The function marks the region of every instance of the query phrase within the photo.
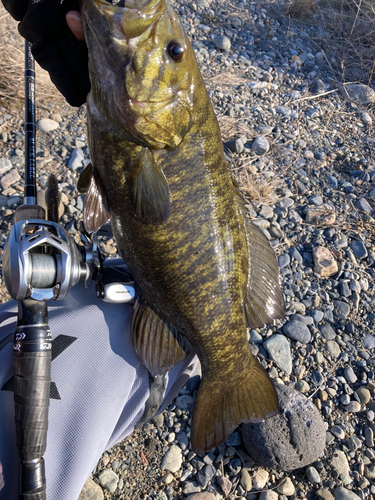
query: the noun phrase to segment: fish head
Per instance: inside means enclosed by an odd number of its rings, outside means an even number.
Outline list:
[[[89,52],[89,70],[92,88],[92,98],[100,113],[104,114],[112,126],[126,138],[144,146],[160,149],[167,148],[174,149],[180,144],[193,121],[193,113],[194,67],[197,63],[190,43],[177,16],[166,0],[125,0],[124,6],[112,5],[103,0],[81,0],[81,10],[84,22],[85,36]]]

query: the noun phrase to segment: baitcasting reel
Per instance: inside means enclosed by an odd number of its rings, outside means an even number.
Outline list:
[[[5,284],[12,298],[16,300],[32,299],[37,300],[64,299],[70,288],[79,282],[87,280],[90,274],[90,262],[83,262],[81,254],[78,247],[67,232],[57,223],[40,219],[31,219],[17,222],[12,227],[5,249],[3,263]]]

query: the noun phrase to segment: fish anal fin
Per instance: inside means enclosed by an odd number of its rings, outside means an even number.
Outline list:
[[[136,167],[129,176],[130,189],[133,200],[134,212],[140,221],[146,224],[160,224],[168,220],[171,212],[171,204],[169,187],[166,177],[151,152],[148,148],[142,148],[142,152],[138,155]]]
[[[103,183],[98,173],[94,168],[92,171],[90,182],[85,198],[83,213],[83,220],[86,231],[90,233],[97,231],[110,220],[110,216]]]
[[[272,322],[275,319],[281,319],[285,317],[285,304],[280,282],[280,276],[278,264],[275,254],[266,236],[253,224],[249,221],[246,221],[246,228],[250,259],[250,265],[247,295],[245,303],[245,312],[247,325],[251,328],[256,328]]]
[[[170,325],[161,318],[138,297],[134,303],[131,327],[131,332],[133,345],[137,354],[140,358],[153,377],[164,373],[182,361],[185,360],[190,350],[190,345],[185,338],[174,327]]]
[[[191,429],[191,442],[193,451],[197,454],[207,452],[211,449],[218,446],[225,441],[240,423],[263,420],[272,416],[278,411],[279,405],[276,390],[267,373],[258,361],[252,356],[249,368],[244,379],[232,385],[227,383],[221,384],[208,376],[203,378],[198,391],[193,413]]]

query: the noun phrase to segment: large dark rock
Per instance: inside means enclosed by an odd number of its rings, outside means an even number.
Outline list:
[[[326,441],[326,427],[318,410],[312,402],[296,390],[280,384],[275,385],[279,397],[280,409],[278,414],[262,422],[244,424],[242,430],[243,440],[248,452],[255,461],[257,465],[287,471],[307,466],[322,456]]]

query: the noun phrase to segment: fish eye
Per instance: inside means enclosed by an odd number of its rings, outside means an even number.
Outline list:
[[[185,50],[183,45],[177,40],[173,40],[168,43],[167,47],[167,51],[169,55],[174,61],[179,62],[182,60],[185,54]]]

